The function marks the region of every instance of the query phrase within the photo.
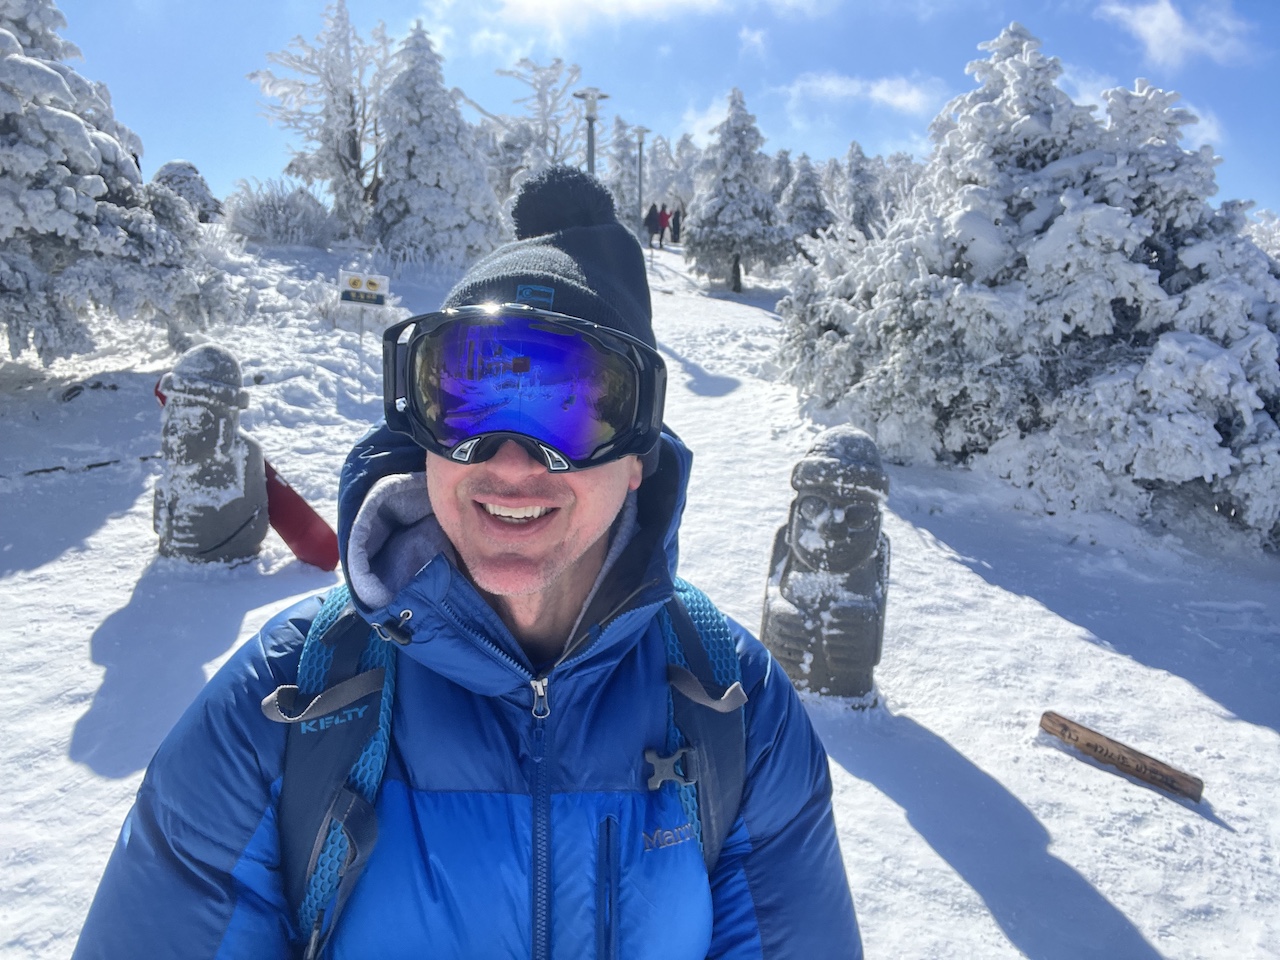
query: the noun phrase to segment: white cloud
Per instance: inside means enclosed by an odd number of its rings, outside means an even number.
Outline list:
[[[753,54],[763,58],[765,54],[765,42],[766,34],[763,29],[752,30],[743,25],[739,32],[739,54],[743,56]]]
[[[803,74],[787,87],[792,114],[799,113],[807,101],[834,102],[856,100],[871,102],[907,114],[926,115],[935,111],[945,96],[945,88],[941,81],[936,79],[913,80],[901,77],[880,78],[871,80],[826,72]]]
[[[490,57],[496,64],[512,65],[522,58],[530,55],[534,46],[534,41],[528,37],[518,40],[504,32],[483,28],[471,32],[469,39],[470,54]]]
[[[1194,150],[1205,143],[1212,146],[1217,153],[1221,151],[1226,139],[1225,129],[1219,118],[1213,111],[1198,108],[1185,101],[1180,105],[1197,117],[1197,122],[1183,127],[1184,144]]]
[[[702,13],[732,9],[727,0],[499,0],[499,19],[529,26],[544,26],[548,34],[554,36],[579,31],[600,20],[619,21],[641,19],[665,20],[679,14]]]
[[[695,144],[700,148],[705,148],[711,140],[711,131],[728,117],[728,93],[724,95],[715,98],[705,110],[699,110],[694,106],[687,107],[682,116],[682,129],[690,134]]]
[[[668,20],[678,17],[719,12],[740,13],[747,9],[767,7],[777,14],[816,18],[832,12],[840,6],[842,0],[751,0],[747,2],[728,0],[496,0],[496,17],[503,22],[543,28],[546,35],[553,38],[562,38],[567,34],[581,32],[599,21]]]
[[[1135,36],[1143,45],[1147,61],[1156,65],[1175,68],[1198,56],[1205,56],[1220,64],[1229,64],[1247,55],[1247,36],[1252,26],[1235,15],[1230,0],[1218,0],[1198,6],[1189,20],[1170,0],[1151,0],[1147,2],[1123,2],[1112,0],[1099,6],[1095,11],[1096,17],[1114,22]]]
[[[1106,103],[1100,94],[1105,90],[1114,88],[1120,84],[1114,77],[1077,64],[1062,63],[1063,70],[1059,85],[1077,104],[1095,107],[1095,116],[1105,116]]]

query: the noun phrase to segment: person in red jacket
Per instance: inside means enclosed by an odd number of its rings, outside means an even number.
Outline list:
[[[671,219],[671,215],[664,203],[659,212],[659,225],[660,229],[659,236],[659,246],[663,249],[667,231],[670,225]]]

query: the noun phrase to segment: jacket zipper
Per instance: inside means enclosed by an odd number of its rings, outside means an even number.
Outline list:
[[[616,960],[617,952],[619,877],[619,825],[616,817],[610,816],[600,822],[598,836],[596,891],[596,960]]]
[[[545,677],[530,680],[534,695],[531,713],[534,719],[533,740],[534,785],[533,796],[533,960],[551,960],[550,894],[551,852],[550,848],[551,806],[549,783],[550,775],[550,764],[547,728],[550,711],[548,696],[549,679]]]

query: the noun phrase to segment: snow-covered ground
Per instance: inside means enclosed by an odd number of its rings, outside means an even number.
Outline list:
[[[1178,533],[1136,527],[1107,515],[1034,515],[1020,508],[1016,492],[973,473],[892,467],[887,531],[894,551],[879,707],[866,711],[814,696],[808,706],[831,756],[843,850],[869,958],[1280,958],[1280,560],[1239,551],[1213,522],[1180,517]],[[335,580],[296,561],[272,533],[260,559],[231,569],[156,558],[150,495],[158,469],[159,409],[150,391],[173,357],[158,351],[126,359],[115,352],[56,365],[45,380],[0,363],[0,648],[8,692],[0,701],[0,769],[6,801],[0,823],[0,958],[65,958],[151,751],[209,674],[276,609]],[[682,537],[682,572],[743,623],[758,626],[770,545],[790,503],[789,470],[822,426],[800,418],[794,390],[776,381],[777,291],[756,287],[736,297],[689,278],[678,255],[666,250],[650,257],[657,334],[671,374],[667,420],[695,452],[695,474]],[[213,332],[241,356],[252,401],[243,421],[284,476],[332,521],[340,459],[380,409],[378,320],[362,338],[351,318],[317,315],[301,298],[318,270],[333,278],[337,260],[281,251],[253,278],[255,323]],[[1050,708],[1204,779],[1202,802],[1181,801],[1077,756],[1038,729],[1040,714]],[[446,285],[398,283],[405,308],[434,309]]]

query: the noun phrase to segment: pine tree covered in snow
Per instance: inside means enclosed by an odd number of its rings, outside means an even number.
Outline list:
[[[502,238],[502,218],[494,193],[485,176],[483,158],[471,127],[466,123],[444,83],[441,59],[419,22],[402,43],[392,64],[393,76],[375,107],[384,139],[382,154],[383,181],[366,234],[367,239],[380,243],[396,268],[408,263],[432,263],[454,269],[490,251]]]
[[[1245,233],[1263,250],[1274,259],[1280,259],[1280,217],[1268,210],[1259,210],[1252,218],[1245,229]]]
[[[615,116],[612,133],[607,153],[608,164],[604,182],[614,199],[620,221],[640,236],[642,229],[638,188],[638,143],[631,126],[619,116]]]
[[[269,117],[302,137],[304,146],[296,149],[284,172],[309,184],[323,184],[332,196],[334,214],[346,235],[359,238],[381,184],[380,154],[381,144],[375,108],[385,88],[393,45],[381,23],[372,32],[371,41],[361,40],[351,23],[345,0],[338,0],[325,10],[324,28],[314,44],[296,36],[286,51],[268,54],[268,60],[292,74],[280,77],[267,68],[248,75],[273,102],[266,105]]]
[[[0,319],[12,357],[33,348],[44,362],[92,346],[87,322],[96,312],[122,320],[161,318],[172,325],[199,324],[212,312],[227,313],[237,309],[220,277],[201,257],[202,236],[192,208],[161,183],[143,184],[135,157],[142,153],[139,138],[115,120],[106,88],[83,78],[63,60],[78,52],[56,34],[66,22],[51,0],[0,0]]]
[[[824,198],[820,179],[806,154],[801,154],[795,162],[793,175],[782,195],[779,210],[792,238],[808,237],[816,238],[820,231],[832,225],[835,219]]]
[[[782,196],[794,176],[794,169],[789,150],[784,148],[779,150],[770,162],[771,166],[770,183],[770,194],[776,205],[781,203]]]
[[[670,203],[671,188],[677,172],[669,141],[664,136],[656,135],[646,150],[644,170],[644,187],[646,195],[659,203]]]
[[[686,133],[678,139],[674,152],[675,170],[669,189],[670,194],[677,204],[687,208],[692,202],[696,192],[696,174],[702,159],[702,152],[694,142],[690,134]]]
[[[873,430],[883,451],[899,460],[932,458],[986,465],[1055,506],[1107,507],[1140,516],[1159,498],[1187,498],[1227,513],[1280,544],[1280,310],[1280,268],[1245,236],[1241,204],[1212,207],[1214,158],[1208,148],[1190,152],[1179,145],[1180,128],[1192,119],[1169,94],[1138,80],[1133,90],[1109,90],[1105,122],[1056,87],[1060,66],[1023,27],[1015,23],[984,47],[991,56],[969,66],[980,87],[950,102],[931,128],[936,148],[906,206],[881,238],[864,244],[812,243],[816,263],[797,264],[792,295],[778,306],[787,323],[782,356],[792,379],[822,405],[839,406],[854,422]]]
[[[741,291],[740,269],[769,268],[782,262],[790,252],[790,239],[767,187],[768,170],[759,153],[764,140],[747,108],[741,91],[735,88],[730,94],[728,117],[713,130],[714,138],[704,154],[685,236],[685,255],[697,271],[715,279],[729,279],[733,291]]]

